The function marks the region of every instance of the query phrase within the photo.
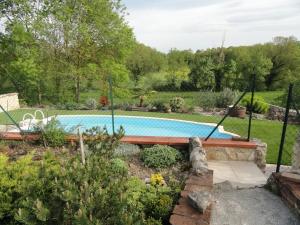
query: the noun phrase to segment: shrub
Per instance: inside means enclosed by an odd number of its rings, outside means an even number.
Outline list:
[[[170,108],[169,104],[164,102],[165,101],[158,100],[156,102],[155,100],[152,104],[156,109],[157,111],[162,112],[167,112]]]
[[[164,168],[172,165],[176,163],[176,161],[180,160],[182,157],[181,153],[178,150],[168,146],[158,145],[152,146],[154,147],[144,149],[141,153],[141,158],[145,164],[146,166],[156,168]]]
[[[172,111],[175,112],[180,112],[184,105],[184,99],[180,97],[175,97],[171,99],[170,102],[170,106]]]
[[[128,168],[127,165],[122,159],[118,158],[113,158],[111,161],[111,167],[113,172],[121,174],[123,173],[127,173]]]
[[[78,104],[73,102],[70,102],[65,104],[65,109],[68,110],[77,110],[78,108]]]
[[[36,129],[36,130],[40,130],[41,134],[41,137],[44,144],[44,146],[56,147],[60,147],[64,145],[65,141],[66,133],[65,131],[59,122],[59,121],[54,118],[53,118],[43,127],[38,126]]]
[[[97,101],[95,99],[91,98],[90,98],[86,100],[85,103],[85,107],[90,110],[94,110],[97,109],[98,105]]]
[[[269,104],[265,102],[263,98],[255,96],[253,100],[253,112],[255,113],[259,113],[263,114],[267,112],[269,109]],[[246,107],[249,112],[251,109],[251,96],[246,96],[242,99],[241,104]]]
[[[94,127],[86,130],[83,134],[84,139],[86,140],[85,143],[88,147],[88,150],[94,153],[99,153],[104,157],[108,158],[112,158],[114,155],[115,150],[119,144],[120,143],[120,139],[124,136],[124,131],[123,127],[120,127],[120,128],[116,134],[112,135],[109,134],[107,129],[105,126],[104,128],[98,127]]]
[[[137,145],[126,143],[121,143],[115,148],[114,153],[114,155],[117,156],[129,156],[136,155],[140,153],[140,147]]]
[[[224,90],[217,95],[216,100],[216,106],[221,108],[225,108],[233,104],[234,104],[237,99],[239,93],[228,88],[225,88]]]
[[[203,92],[199,92],[198,101],[198,105],[201,107],[205,110],[210,110],[216,107],[217,103],[218,94],[214,92],[209,91],[205,91]]]

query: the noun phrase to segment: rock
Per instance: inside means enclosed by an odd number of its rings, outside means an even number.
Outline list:
[[[298,174],[286,172],[283,172],[281,175],[282,178],[286,180],[291,181],[295,183],[300,183],[300,175]]]
[[[205,191],[201,191],[197,192],[193,192],[189,194],[188,195],[188,203],[194,208],[198,211],[203,214],[207,207],[211,204],[212,198],[211,194],[209,192]]]
[[[151,180],[150,178],[145,178],[145,180],[144,180],[146,184],[150,184]]]
[[[198,137],[196,137],[190,139],[190,160],[192,167],[192,171],[197,175],[202,175],[208,172],[208,166],[207,162],[206,153],[204,149],[202,147],[202,143]]]
[[[300,131],[298,134],[297,140],[294,146],[294,151],[292,165],[292,170],[290,170],[294,173],[300,174]]]

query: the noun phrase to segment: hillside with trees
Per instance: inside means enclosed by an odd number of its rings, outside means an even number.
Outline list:
[[[235,47],[217,48],[196,51],[172,49],[166,54],[136,41],[132,30],[125,20],[126,10],[124,5],[120,1],[114,0],[89,1],[83,0],[75,1],[18,1],[8,0],[1,3],[0,8],[0,20],[4,28],[0,35],[0,93],[17,92],[29,104],[79,102],[83,93],[89,90],[96,90],[102,95],[107,95],[108,88],[107,81],[108,76],[112,76],[116,94],[129,96],[135,89],[143,90],[170,91],[193,91],[204,90],[221,91],[225,88],[237,90],[242,90],[247,86],[252,75],[256,73],[257,81],[257,90],[263,91],[280,90],[286,87],[288,83],[300,79],[300,43],[295,37],[276,37],[269,43]]]

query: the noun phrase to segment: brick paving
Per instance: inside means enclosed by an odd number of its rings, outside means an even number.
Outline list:
[[[284,172],[285,173],[273,173],[273,175],[279,187],[279,190],[283,200],[287,203],[288,206],[295,210],[298,214],[300,217],[300,175],[293,174]]]
[[[173,225],[209,225],[211,216],[212,204],[207,208],[203,214],[199,213],[196,209],[189,205],[187,197],[190,192],[197,191],[213,191],[213,171],[209,169],[209,172],[202,176],[196,176],[191,173],[185,183],[186,184],[184,189],[181,193],[181,196],[177,204],[174,209],[170,218],[170,223]]]

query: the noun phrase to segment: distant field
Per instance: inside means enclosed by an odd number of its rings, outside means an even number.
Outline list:
[[[170,102],[168,101],[173,97],[183,97],[187,106],[197,106],[198,104],[198,100],[200,95],[199,92],[156,92],[146,98],[145,103],[150,103],[154,101],[159,100],[166,102]],[[283,91],[270,91],[268,92],[256,92],[255,95],[262,97],[267,103],[277,105],[281,105],[281,101],[280,97],[283,95]],[[126,103],[134,103],[138,104],[140,102],[139,101],[138,97],[126,97],[120,98],[116,96],[114,98],[114,102],[115,104]],[[81,101],[84,102],[86,99],[91,98],[98,100],[100,96],[100,91],[89,91],[91,92],[86,92],[82,93],[81,97]]]

